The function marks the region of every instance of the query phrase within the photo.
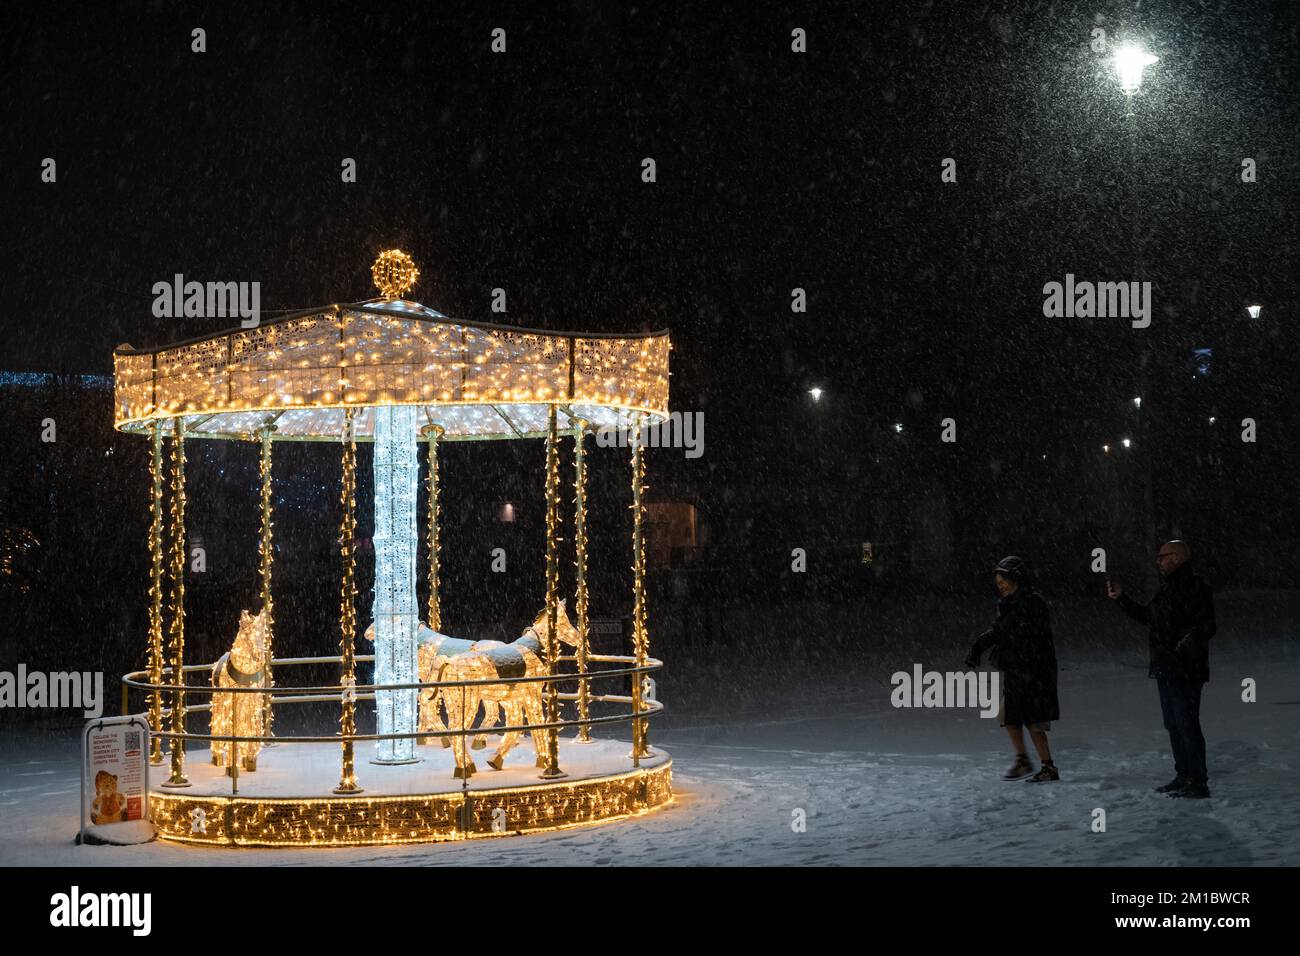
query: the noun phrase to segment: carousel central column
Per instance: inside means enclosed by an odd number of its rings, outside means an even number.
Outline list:
[[[419,474],[416,406],[387,406],[374,408],[374,537],[375,557],[374,644],[376,685],[418,683],[417,650],[416,552],[417,548],[416,501]],[[378,734],[416,733],[418,689],[376,691],[377,729]],[[378,741],[375,762],[387,764],[415,762],[415,738]]]

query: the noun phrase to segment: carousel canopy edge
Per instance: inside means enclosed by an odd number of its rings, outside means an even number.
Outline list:
[[[419,423],[442,427],[445,440],[527,438],[545,434],[549,406],[560,409],[562,427],[573,427],[580,418],[594,427],[628,427],[667,419],[670,340],[667,330],[628,334],[555,332],[451,319],[418,303],[401,300],[375,300],[296,312],[251,328],[239,328],[146,351],[123,346],[114,351],[115,428],[130,432],[148,432],[154,422],[181,420],[187,437],[249,439],[269,425],[276,440],[338,440],[343,432],[346,407],[360,408],[353,430],[358,440],[369,440],[376,406],[419,406]]]

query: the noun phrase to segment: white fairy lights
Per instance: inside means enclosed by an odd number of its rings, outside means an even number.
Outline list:
[[[414,406],[375,408],[374,484],[375,490],[375,588],[374,609],[375,631],[375,684],[418,683],[416,637],[419,622],[416,599],[416,499],[419,470],[416,413]],[[417,689],[376,692],[378,734],[408,734],[416,732]],[[414,739],[378,740],[376,761],[382,763],[403,763],[415,760]]]

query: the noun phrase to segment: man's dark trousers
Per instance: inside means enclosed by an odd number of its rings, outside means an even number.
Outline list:
[[[1194,782],[1203,783],[1207,782],[1206,752],[1205,741],[1200,724],[1199,715],[1202,687],[1201,683],[1161,675],[1157,680],[1164,725],[1169,733],[1177,773]]]

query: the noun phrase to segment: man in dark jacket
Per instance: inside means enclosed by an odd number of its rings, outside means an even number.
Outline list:
[[[1164,725],[1169,732],[1176,770],[1175,780],[1157,790],[1175,797],[1205,798],[1209,796],[1204,737],[1200,726],[1199,711],[1203,684],[1209,680],[1208,642],[1217,629],[1212,594],[1206,582],[1192,572],[1190,546],[1182,540],[1173,540],[1161,545],[1156,562],[1163,583],[1151,603],[1144,605],[1125,594],[1120,587],[1108,583],[1108,594],[1131,618],[1149,626],[1149,677],[1156,678]]]
[[[1000,721],[1006,728],[1017,755],[1016,760],[1003,779],[1014,780],[1030,775],[1033,782],[1059,781],[1059,773],[1052,759],[1047,736],[1052,721],[1059,719],[1056,657],[1046,602],[1033,590],[1021,557],[1009,556],[1000,561],[994,570],[994,582],[1000,596],[997,621],[975,641],[966,662],[966,667],[977,668],[984,651],[991,651],[991,661],[1002,673],[1004,692]],[[1023,729],[1027,725],[1042,767],[1036,774],[1026,752]]]

